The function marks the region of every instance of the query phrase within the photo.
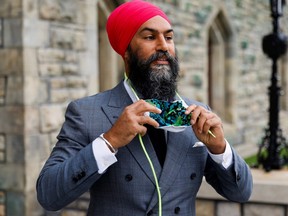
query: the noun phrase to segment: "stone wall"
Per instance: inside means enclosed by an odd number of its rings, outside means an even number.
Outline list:
[[[113,8],[122,1],[62,0],[2,0],[0,10],[0,171],[0,216],[28,215],[33,216],[44,215],[44,211],[39,205],[36,199],[35,185],[39,172],[56,141],[56,137],[64,120],[64,114],[67,104],[72,100],[98,92],[100,84],[99,79],[99,54],[103,48],[103,38],[99,39],[108,15]],[[208,30],[216,15],[220,12],[225,15],[225,19],[231,28],[233,41],[231,55],[229,59],[233,73],[230,78],[231,90],[228,94],[233,94],[233,123],[225,123],[226,135],[231,144],[237,147],[247,146],[249,154],[254,153],[249,150],[255,150],[263,134],[263,129],[267,124],[268,99],[267,94],[271,70],[271,63],[263,53],[261,49],[261,39],[263,35],[271,32],[271,20],[269,16],[268,2],[264,1],[242,0],[233,1],[225,0],[192,1],[188,0],[152,0],[166,12],[171,19],[176,34],[175,39],[181,67],[181,78],[179,82],[179,92],[184,95],[208,103],[208,87],[207,66],[208,62],[207,43]],[[85,195],[61,212],[52,214],[72,215],[84,215],[90,195]],[[286,133],[288,131],[287,112],[284,108],[281,112],[281,126]],[[242,206],[225,202],[221,200],[218,204],[223,206],[216,209],[228,209],[233,206],[242,211]],[[108,65],[118,60],[112,56],[101,58],[101,63]],[[288,72],[287,59],[281,62],[283,70]],[[198,204],[207,201],[200,197]],[[283,25],[287,35],[288,29]],[[284,13],[287,17],[287,6]],[[111,66],[110,70],[118,70]],[[101,6],[101,13],[97,10]]]

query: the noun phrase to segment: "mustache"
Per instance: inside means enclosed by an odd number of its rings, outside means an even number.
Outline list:
[[[143,62],[143,64],[147,64],[149,65],[153,62],[164,57],[165,57],[167,61],[168,61],[170,65],[174,63],[174,64],[178,64],[178,60],[177,57],[173,57],[173,56],[168,53],[170,52],[164,51],[157,51],[157,52],[151,55],[147,60]]]

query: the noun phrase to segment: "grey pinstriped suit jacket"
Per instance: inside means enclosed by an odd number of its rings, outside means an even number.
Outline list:
[[[87,215],[94,216],[122,216],[157,215],[158,207],[158,200],[154,181],[150,167],[141,147],[137,136],[126,146],[119,149],[116,156],[118,161],[107,169],[105,173],[101,175],[97,172],[98,168],[92,153],[92,141],[111,127],[126,106],[132,103],[122,82],[114,88],[114,89],[75,101],[70,103],[67,109],[65,122],[58,136],[58,141],[42,170],[37,181],[37,197],[41,205],[48,210],[52,211],[61,209],[90,189],[90,205]],[[233,163],[227,170],[213,161],[209,156],[205,147],[192,147],[197,140],[190,126],[185,131],[178,133],[168,132],[166,159],[162,170],[147,134],[143,138],[145,145],[155,167],[161,189],[163,216],[179,214],[186,216],[195,216],[195,198],[204,174],[207,182],[211,184],[219,194],[232,201],[244,202],[249,199],[252,189],[252,178],[248,167],[232,148],[233,156]],[[195,101],[186,101],[187,104],[199,103]]]

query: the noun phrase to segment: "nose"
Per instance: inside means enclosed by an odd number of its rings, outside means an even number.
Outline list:
[[[168,45],[166,39],[162,34],[161,37],[160,35],[157,41],[157,51],[164,51],[164,52],[168,51]]]

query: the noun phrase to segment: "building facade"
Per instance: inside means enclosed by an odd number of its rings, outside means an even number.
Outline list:
[[[0,169],[0,216],[36,216],[52,214],[44,211],[36,200],[35,184],[40,170],[56,142],[56,137],[63,122],[65,110],[69,101],[108,89],[114,86],[122,79],[124,71],[122,60],[110,47],[105,28],[107,18],[112,10],[125,1],[123,0],[1,0],[0,5]],[[257,151],[268,122],[268,89],[271,73],[271,61],[264,55],[261,47],[262,37],[272,31],[269,1],[256,0],[150,0],[165,11],[170,18],[175,32],[175,41],[180,62],[179,93],[187,97],[193,98],[208,104],[223,120],[227,138],[232,145],[242,150],[245,155],[253,154]],[[286,53],[278,62],[279,68],[279,81],[284,93],[280,100],[280,125],[287,138],[288,128],[288,58]],[[57,215],[84,215],[90,195],[84,194],[81,198],[62,211]],[[288,34],[288,11],[285,7],[284,16],[281,20],[280,25],[284,33]]]

